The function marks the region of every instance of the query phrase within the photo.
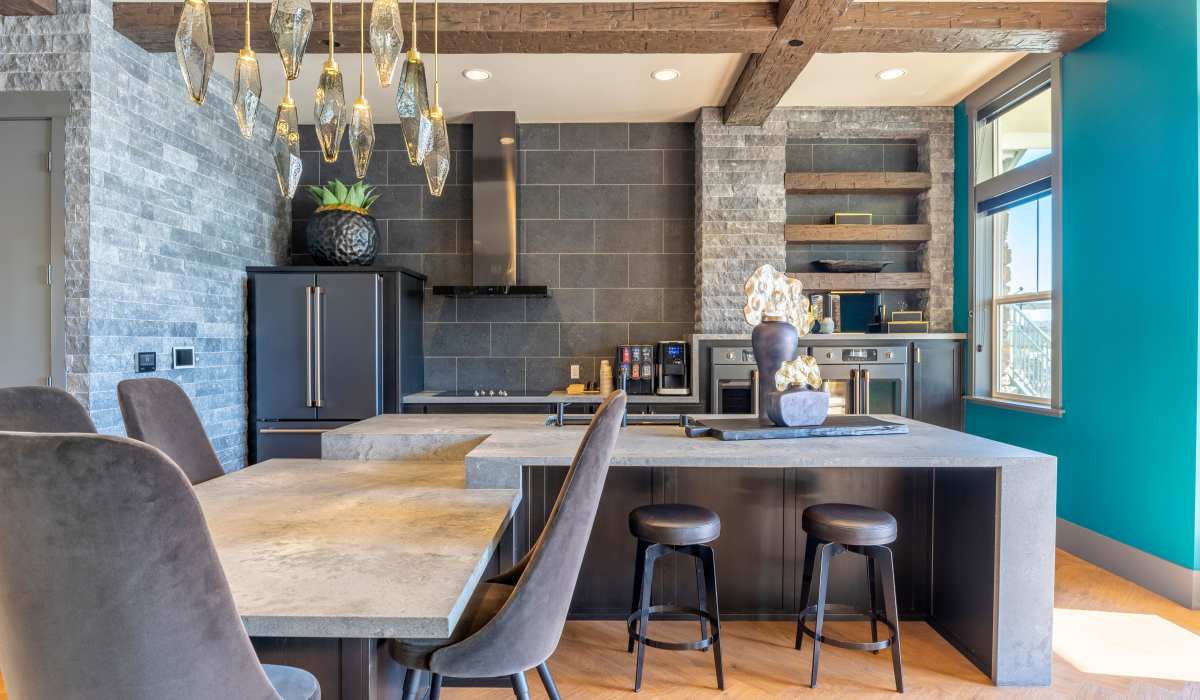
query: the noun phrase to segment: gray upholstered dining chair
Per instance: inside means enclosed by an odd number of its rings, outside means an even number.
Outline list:
[[[120,381],[117,388],[118,400],[128,436],[162,450],[183,470],[193,485],[224,475],[224,470],[214,451],[201,422],[190,400],[181,387],[169,380],[152,377]]]
[[[74,397],[61,389],[41,386],[0,387],[0,431],[28,432],[85,433],[97,433],[96,428],[87,411]]]
[[[320,700],[320,687],[313,675],[296,668],[260,665],[240,619],[196,497],[183,472],[158,450],[126,438],[92,435],[0,432],[0,614],[0,662],[7,691],[14,700],[210,700]]]
[[[388,646],[393,659],[406,668],[405,700],[414,698],[426,673],[431,674],[430,700],[438,700],[442,677],[469,678],[509,677],[517,698],[529,698],[524,672],[536,667],[550,699],[557,700],[558,694],[546,662],[556,648],[563,629],[625,411],[626,395],[617,391],[600,406],[582,440],[543,532],[525,557],[510,570],[478,586],[450,638],[438,640],[413,639],[391,640]]]

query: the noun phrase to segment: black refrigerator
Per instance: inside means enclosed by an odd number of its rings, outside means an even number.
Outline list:
[[[402,268],[248,267],[248,362],[250,397],[249,447],[251,464],[278,457],[320,458],[321,435],[328,430],[380,414],[401,412],[403,395],[423,390],[422,303],[425,276]]]

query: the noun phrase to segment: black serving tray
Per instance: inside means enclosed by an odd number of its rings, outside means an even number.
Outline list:
[[[690,423],[684,430],[688,437],[713,437],[725,441],[855,436],[889,434],[908,434],[907,424],[885,421],[872,416],[858,415],[831,415],[820,425],[790,427],[764,426],[760,425],[757,418],[706,419]]]

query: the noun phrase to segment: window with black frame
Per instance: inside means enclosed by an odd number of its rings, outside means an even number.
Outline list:
[[[967,108],[974,132],[971,147],[971,171],[974,177],[971,193],[971,284],[972,398],[1053,412],[1060,412],[1061,240],[1059,141],[1058,63],[1055,57],[1031,57],[1020,62],[968,98]]]

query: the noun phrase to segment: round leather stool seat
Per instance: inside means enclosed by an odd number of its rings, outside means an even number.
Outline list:
[[[658,504],[638,507],[629,514],[630,532],[639,539],[662,544],[683,546],[707,543],[718,538],[721,527],[719,516],[711,510],[699,506],[684,504]]]
[[[808,507],[803,511],[802,526],[805,532],[821,540],[846,545],[885,545],[895,541],[897,534],[897,521],[890,513],[881,510],[853,504],[827,503]]]

